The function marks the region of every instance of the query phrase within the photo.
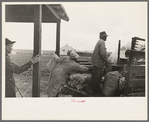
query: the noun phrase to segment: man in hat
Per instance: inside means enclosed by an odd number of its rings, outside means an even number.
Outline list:
[[[15,64],[11,62],[9,54],[11,53],[13,45],[15,42],[16,41],[12,41],[7,38],[5,39],[5,43],[6,59],[6,70],[5,68],[6,72],[6,76],[5,81],[6,79],[5,90],[5,97],[16,97],[15,86],[15,82],[13,77],[13,73],[19,74],[25,71],[31,67],[31,65],[36,63],[40,61],[40,57],[41,56],[37,55],[31,58],[31,60],[25,64],[20,67]]]
[[[107,40],[107,36],[108,36],[105,31],[104,31],[100,33],[100,38],[96,44],[93,52],[92,57],[93,70],[91,80],[89,84],[88,83],[87,91],[96,93],[101,93],[101,91],[100,84],[102,79],[104,68],[107,67],[108,67],[110,71],[111,69],[110,61],[108,59],[105,46],[105,41]]]

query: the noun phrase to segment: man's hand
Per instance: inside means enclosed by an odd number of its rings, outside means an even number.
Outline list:
[[[37,63],[41,60],[41,56],[39,55],[37,55],[31,58],[32,65],[33,64]]]

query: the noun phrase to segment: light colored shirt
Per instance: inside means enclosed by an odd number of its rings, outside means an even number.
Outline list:
[[[107,65],[109,62],[107,55],[106,49],[105,46],[105,41],[102,39],[101,39],[96,43],[92,56],[92,60],[93,66],[104,68],[106,63]]]

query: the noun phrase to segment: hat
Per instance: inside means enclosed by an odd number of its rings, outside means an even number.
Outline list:
[[[5,45],[12,44],[16,43],[14,42],[16,41],[12,41],[7,38],[5,40]]]
[[[71,59],[75,59],[79,58],[79,56],[75,51],[71,51],[69,56]]]
[[[108,36],[105,31],[101,32],[100,33],[100,37],[103,37]]]

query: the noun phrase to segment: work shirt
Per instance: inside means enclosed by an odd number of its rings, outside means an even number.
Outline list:
[[[13,77],[13,73],[19,74],[25,71],[31,67],[31,63],[29,62],[20,67],[11,62],[10,57],[9,55],[6,55],[6,62],[5,66],[6,64],[5,74],[6,72],[5,81],[6,79],[5,84],[6,82],[5,87],[5,97],[16,97],[15,86],[15,81]]]
[[[92,59],[93,66],[104,68],[106,63],[107,65],[109,62],[107,55],[106,49],[105,46],[105,41],[102,39],[101,39],[96,43],[92,56],[91,60]]]

